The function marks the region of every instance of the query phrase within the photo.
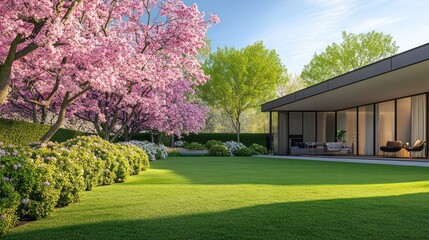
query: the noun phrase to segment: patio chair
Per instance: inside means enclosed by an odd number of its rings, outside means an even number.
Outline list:
[[[413,146],[411,146],[405,147],[405,150],[409,152],[410,158],[412,157],[412,152],[420,153],[420,156],[423,157],[422,150],[424,149],[425,145],[425,141],[421,140],[417,140]]]
[[[403,147],[403,145],[401,141],[387,141],[386,146],[382,146],[381,145],[380,150],[383,151],[383,155],[381,156],[386,157],[389,153],[393,154],[390,156],[394,157],[396,156],[396,152],[400,152]]]

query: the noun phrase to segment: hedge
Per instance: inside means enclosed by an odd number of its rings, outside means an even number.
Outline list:
[[[0,119],[0,142],[7,144],[24,145],[32,142],[36,142],[49,130],[50,126],[26,122],[24,121],[19,121],[4,119]],[[182,140],[188,142],[188,143],[195,142],[202,144],[206,144],[207,141],[212,140],[216,140],[224,142],[229,141],[236,141],[236,133],[200,133],[198,134],[192,133],[188,135],[183,135]],[[267,146],[267,134],[263,133],[240,133],[240,141],[248,147],[254,143],[264,146]],[[57,142],[64,142],[75,137],[89,134],[67,129],[60,129],[52,138],[51,140]],[[142,133],[133,137],[132,140],[145,141],[151,141],[151,135],[148,133]],[[169,146],[170,137],[164,137],[162,138],[164,145]]]
[[[237,141],[237,137],[236,133],[204,133],[194,134],[192,133],[188,135],[189,136],[184,135],[182,140],[183,140],[187,142],[196,142],[204,144],[208,141],[211,140],[216,140],[224,142],[231,141]],[[240,142],[247,146],[249,146],[253,144],[254,143],[265,146],[267,145],[267,134],[263,133],[241,133],[240,136]]]
[[[188,143],[195,142],[202,144],[206,144],[207,141],[212,140],[217,140],[222,142],[231,141],[236,141],[237,137],[236,133],[200,133],[198,134],[192,133],[188,135],[183,135],[181,140],[188,142]],[[267,134],[263,133],[240,133],[240,142],[248,146],[249,146],[255,143],[267,147]],[[142,133],[133,137],[132,140],[146,141],[150,141],[150,134],[146,133]],[[170,138],[165,138],[164,145],[170,146],[169,142]]]
[[[4,119],[0,119],[0,142],[3,142],[4,144],[25,145],[31,142],[37,142],[50,128],[50,126],[26,122],[24,121],[19,121]],[[63,142],[81,135],[88,135],[81,132],[76,131],[67,129],[59,129],[52,138],[51,140],[57,142]]]
[[[113,144],[95,136],[81,136],[62,143],[55,143],[51,142],[29,146],[0,145],[0,239],[16,224],[17,220],[35,220],[49,216],[53,211],[55,207],[63,207],[80,200],[83,190],[90,190],[95,186],[123,182],[131,175],[136,175],[149,168],[149,162],[147,154],[141,149],[135,146]]]

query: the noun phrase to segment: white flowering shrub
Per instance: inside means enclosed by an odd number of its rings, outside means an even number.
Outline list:
[[[144,150],[148,156],[151,161],[155,161],[158,159],[164,159],[168,157],[168,154],[165,146],[161,144],[159,145],[146,141],[140,141],[132,140],[132,141],[121,143],[122,144],[129,144],[134,145]]]
[[[54,207],[61,207],[80,200],[81,193],[85,190],[91,190],[94,186],[116,182],[122,182],[126,180],[127,176],[136,174],[149,167],[149,161],[145,152],[136,146],[122,146],[110,143],[97,137],[79,137],[63,143],[47,143],[39,144],[35,143],[30,146],[20,147],[0,144],[0,238],[13,227],[18,219],[29,219],[34,220],[46,217],[53,212]],[[155,152],[161,152],[166,146],[159,146]]]
[[[185,141],[179,140],[174,142],[174,147],[176,147],[180,148],[184,147],[185,143]]]
[[[157,144],[157,156],[156,154],[157,159],[166,159],[168,156],[166,145],[165,147],[163,144],[159,144],[158,146]]]
[[[232,141],[228,141],[223,143],[225,147],[226,146],[227,147],[229,151],[231,156],[232,156],[234,152],[242,148],[243,148],[247,147],[243,144],[238,142]]]
[[[8,184],[12,186],[14,190],[19,196],[19,205],[16,212],[19,218],[38,219],[48,216],[52,212],[58,201],[60,193],[60,189],[57,188],[56,176],[59,172],[58,168],[55,165],[46,163],[39,158],[33,159],[20,156],[4,155],[6,156],[0,157],[0,173],[2,184]],[[10,216],[4,216],[7,218]]]

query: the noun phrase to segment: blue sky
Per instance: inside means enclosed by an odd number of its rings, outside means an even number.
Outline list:
[[[352,33],[363,33],[373,30],[391,34],[400,48],[399,53],[429,42],[429,0],[370,0],[366,1],[356,0],[211,0],[183,0],[188,5],[196,3],[200,10],[207,14],[211,13],[219,15],[221,23],[212,27],[208,33],[214,51],[217,47],[232,46],[240,49],[261,39],[269,49],[275,49],[279,54],[283,63],[288,69],[290,73],[299,74],[305,64],[309,62],[315,52],[319,53],[334,42],[341,43],[341,31],[346,31]]]

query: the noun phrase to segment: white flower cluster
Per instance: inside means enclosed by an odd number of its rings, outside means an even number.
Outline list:
[[[162,159],[164,159],[169,156],[168,155],[165,146],[161,144],[159,145],[146,141],[140,141],[132,140],[132,141],[121,143],[124,144],[130,144],[138,147],[142,149],[146,152],[149,157],[149,158],[151,161],[155,161],[157,160],[156,157],[157,156]]]
[[[174,144],[175,147],[179,147],[179,148],[184,146],[185,142],[181,140],[177,140],[179,141],[175,141]]]
[[[238,142],[232,141],[228,141],[223,143],[225,147],[226,146],[227,147],[231,154],[231,156],[233,152],[239,149],[247,147],[243,144]]]
[[[164,159],[168,157],[167,149],[166,146],[162,145],[164,144],[160,144],[156,146],[158,147],[157,148],[158,154],[159,154],[161,159]]]

